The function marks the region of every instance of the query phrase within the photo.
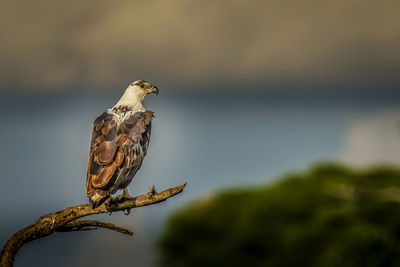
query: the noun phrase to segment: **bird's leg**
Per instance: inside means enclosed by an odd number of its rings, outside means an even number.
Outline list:
[[[122,194],[124,199],[128,199],[131,200],[135,199],[134,197],[130,195],[127,188],[124,188],[123,190],[123,194]]]
[[[121,195],[117,196],[117,199],[118,201],[123,200],[133,200],[136,198],[132,196],[129,193],[127,188],[125,188],[124,187],[123,192]]]
[[[127,188],[124,188],[123,191],[122,195],[119,196],[118,199],[127,200],[133,200],[136,198],[132,196],[129,193]],[[129,215],[131,211],[131,209],[129,208],[123,211],[125,215]]]
[[[115,202],[117,200],[115,199],[111,196],[109,196],[107,200],[105,202],[106,207],[108,207],[113,203],[111,202]],[[111,210],[109,214],[111,217],[112,212]]]

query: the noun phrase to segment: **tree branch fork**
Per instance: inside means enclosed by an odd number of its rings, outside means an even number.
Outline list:
[[[28,242],[51,234],[55,232],[86,231],[100,228],[104,228],[116,231],[123,234],[129,235],[133,235],[133,232],[125,228],[110,223],[94,220],[76,220],[86,216],[97,214],[121,211],[128,211],[127,215],[131,209],[143,206],[155,204],[164,201],[173,196],[180,193],[186,185],[186,183],[165,190],[160,192],[155,192],[153,185],[150,189],[148,193],[137,196],[132,199],[126,199],[114,200],[105,203],[94,209],[89,204],[85,204],[67,208],[63,210],[54,213],[50,213],[42,216],[34,223],[16,232],[6,243],[2,250],[0,258],[0,267],[9,267],[13,266],[13,259],[19,248]]]

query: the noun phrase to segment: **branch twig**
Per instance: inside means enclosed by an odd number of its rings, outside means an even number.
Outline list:
[[[153,186],[147,194],[140,195],[130,200],[113,201],[108,204],[109,205],[103,204],[94,209],[88,204],[80,205],[68,208],[57,212],[44,215],[40,217],[37,221],[15,233],[6,243],[2,250],[0,258],[0,267],[12,267],[14,257],[20,247],[26,243],[39,238],[44,237],[53,233],[56,231],[66,229],[74,229],[88,230],[91,226],[107,228],[126,234],[132,233],[129,230],[110,224],[102,222],[85,220],[79,221],[74,221],[76,219],[90,215],[128,210],[139,207],[154,204],[165,200],[181,192],[184,188],[186,184],[182,184],[168,189],[161,192],[155,193]]]
[[[121,227],[118,226],[114,224],[95,220],[76,220],[68,223],[55,230],[58,232],[81,231],[83,231],[94,230],[100,227],[101,228],[105,228],[119,232],[123,234],[129,235],[132,236],[133,232],[128,229]]]

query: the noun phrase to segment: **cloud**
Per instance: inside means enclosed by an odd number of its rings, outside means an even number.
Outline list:
[[[64,88],[76,85],[92,87],[105,87],[117,84],[125,85],[134,79],[141,78],[160,83],[189,88],[194,85],[215,83],[234,84],[262,83],[313,84],[378,85],[383,83],[399,85],[400,55],[398,51],[400,40],[398,9],[400,5],[399,1],[378,1],[342,0],[329,2],[312,0],[234,1],[157,0],[145,1],[52,1],[48,0],[28,1],[8,1],[0,3],[0,32],[2,39],[0,53],[0,88]]]
[[[363,116],[355,120],[348,131],[345,143],[345,147],[341,155],[342,160],[348,163],[360,166],[367,166],[373,164],[391,164],[400,165],[400,110],[387,110]]]

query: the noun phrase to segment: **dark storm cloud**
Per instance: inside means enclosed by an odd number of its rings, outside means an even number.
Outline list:
[[[2,37],[0,56],[0,86],[3,90],[9,88],[64,88],[83,84],[89,87],[104,87],[114,84],[128,84],[133,79],[148,79],[157,83],[175,85],[182,83],[189,85],[217,83],[239,83],[243,84],[268,82],[306,85],[310,84],[375,85],[384,84],[399,85],[400,55],[398,51],[400,46],[399,15],[400,1],[381,1],[349,0],[327,1],[306,0],[260,1],[189,1],[179,0],[163,1],[159,0],[145,1],[15,1],[7,0],[0,3],[0,33]]]

